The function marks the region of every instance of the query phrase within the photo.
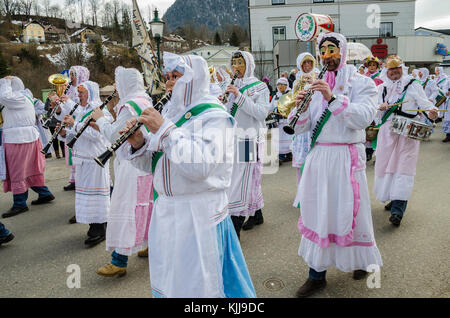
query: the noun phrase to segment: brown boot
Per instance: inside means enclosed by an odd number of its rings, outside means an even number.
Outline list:
[[[442,142],[444,143],[449,142],[450,142],[450,137],[446,137]]]
[[[299,288],[296,294],[297,298],[305,298],[310,296],[322,290],[326,287],[326,280],[314,280],[310,278],[308,278],[306,282]]]
[[[117,267],[117,266],[111,264],[107,264],[107,265],[101,267],[97,270],[97,274],[102,276],[111,277],[118,275],[120,277],[125,276],[127,271],[126,268]]]
[[[146,248],[138,252],[138,257],[142,257],[143,258],[148,257],[148,248]]]
[[[59,150],[55,150],[55,154],[57,159],[60,159],[61,157]]]

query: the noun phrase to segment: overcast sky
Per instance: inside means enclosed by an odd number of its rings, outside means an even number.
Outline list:
[[[421,26],[423,27],[441,29],[450,29],[450,0],[416,0],[416,19],[415,24],[416,28]],[[160,11],[165,12],[175,0],[138,0],[139,5],[145,5],[150,2],[152,5],[157,7]]]

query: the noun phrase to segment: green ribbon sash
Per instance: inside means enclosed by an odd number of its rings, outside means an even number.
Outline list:
[[[200,104],[194,107],[189,111],[184,114],[175,124],[176,127],[180,127],[183,125],[191,119],[199,115],[205,111],[209,109],[220,109],[225,111],[225,108],[221,105],[216,104],[204,103],[205,104]],[[158,161],[160,160],[164,153],[162,152],[157,152],[153,154],[152,163],[152,172],[154,175]],[[153,201],[155,201],[158,197],[159,196],[154,187],[153,188]]]
[[[241,94],[242,94],[249,89],[253,87],[262,83],[261,81],[257,81],[255,82],[250,84],[244,87],[239,90]],[[235,117],[236,114],[238,109],[238,105],[234,103],[232,109],[231,108],[231,113],[232,117]]]

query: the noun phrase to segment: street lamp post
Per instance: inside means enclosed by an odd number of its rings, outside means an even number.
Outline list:
[[[165,22],[160,19],[158,15],[158,11],[156,8],[154,11],[154,17],[150,24],[152,34],[156,42],[157,46],[158,65],[161,69],[160,45],[162,41],[163,31]]]

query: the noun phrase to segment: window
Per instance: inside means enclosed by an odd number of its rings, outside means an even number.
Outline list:
[[[393,23],[391,22],[381,22],[380,25],[380,37],[393,37]]]
[[[280,40],[285,40],[286,38],[286,27],[282,26],[283,27],[279,26],[281,27],[273,27],[273,45],[275,46],[276,43]]]
[[[272,0],[272,5],[281,5],[285,4],[285,0]]]
[[[313,0],[313,3],[330,3],[334,2],[334,0]]]

